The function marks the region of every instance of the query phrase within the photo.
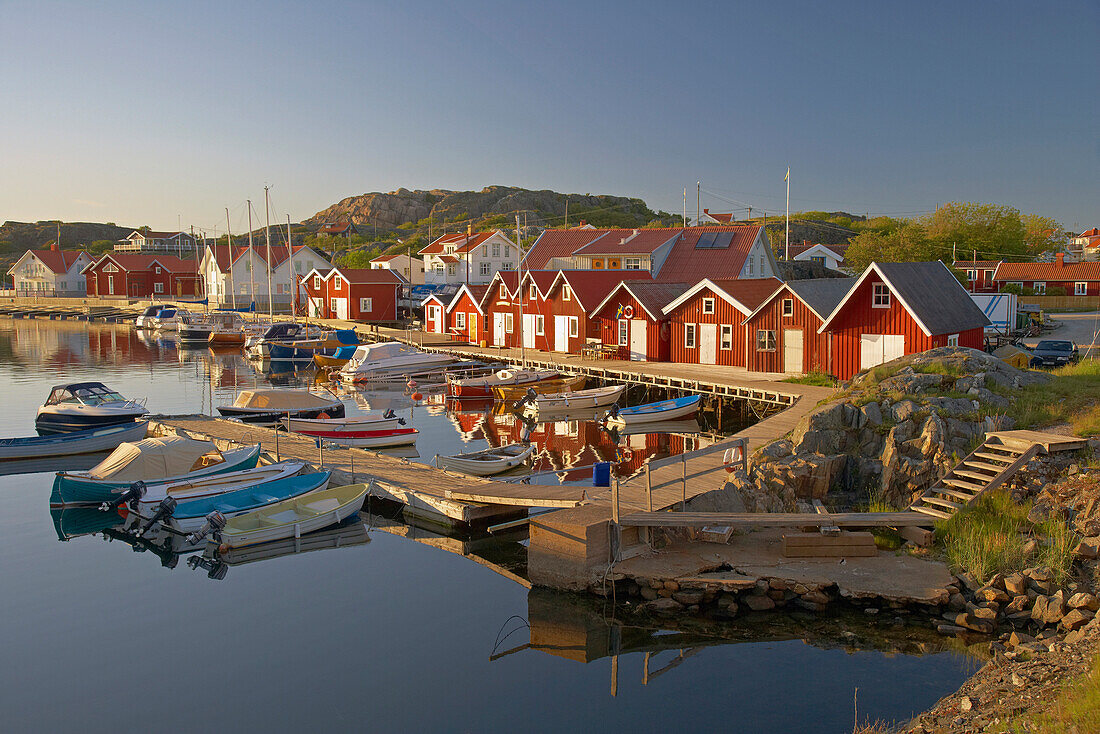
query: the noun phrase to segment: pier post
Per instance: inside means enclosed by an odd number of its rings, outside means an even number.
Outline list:
[[[613,521],[615,525],[619,525],[619,519],[620,515],[619,510],[619,481],[617,476],[612,479],[612,509]]]
[[[279,450],[279,433],[277,428],[273,429],[275,437],[275,444],[276,462],[281,461]]]
[[[648,456],[645,462],[646,495],[647,493],[647,512],[653,512],[653,506],[650,465],[649,458]]]
[[[681,455],[682,495],[681,512],[686,511],[686,456],[682,451]]]

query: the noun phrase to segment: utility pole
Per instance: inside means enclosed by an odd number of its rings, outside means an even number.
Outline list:
[[[472,254],[469,249],[469,245],[471,232],[472,223],[468,222],[466,238],[464,250],[465,251],[466,277],[466,285],[469,286],[470,274],[470,261]]]
[[[568,230],[568,212],[569,198],[566,194],[565,201],[565,219],[564,228]]]
[[[272,275],[272,263],[270,241],[270,218],[269,195],[269,186],[265,185],[264,189],[265,193],[265,229],[266,251],[267,276],[268,294],[267,294],[269,318],[273,321],[273,298]]]
[[[786,198],[786,215],[785,238],[785,244],[784,259],[789,261],[789,197],[790,185],[789,178],[790,168],[788,165],[787,173],[785,177],[787,191]]]
[[[196,298],[198,297],[198,283],[200,279],[200,270],[199,249],[194,239],[194,227],[191,227],[193,248],[195,253],[196,267],[196,276],[194,289]],[[204,312],[209,312],[209,290],[206,284],[205,278],[201,278],[203,284],[204,298],[206,302],[204,306]],[[181,249],[182,256],[182,242],[181,231],[177,233]],[[206,240],[205,231],[201,231],[204,247]]]
[[[228,207],[226,207],[227,229],[227,244],[229,263],[229,274],[232,308],[236,311],[235,290],[235,282],[233,272],[233,266],[234,256],[231,235],[231,230],[230,217]],[[217,269],[217,261],[216,254],[217,244],[215,239],[213,247],[213,268]]]
[[[701,217],[700,200],[701,182],[697,182],[697,214],[696,223],[697,227],[701,222],[700,221]]]
[[[521,355],[521,367],[525,369],[525,350],[523,320],[523,294],[522,287],[523,283],[522,268],[525,257],[522,252],[521,240],[519,232],[519,214],[516,215],[517,233],[517,251],[520,256],[519,269],[517,273],[517,293],[519,297],[519,331]]]
[[[683,209],[682,226],[686,228],[687,226],[686,214],[687,202],[687,197],[686,186],[683,190]]]
[[[251,217],[252,208],[250,200],[246,200],[248,213],[248,237],[249,259],[249,268],[250,290],[251,302],[250,306],[252,313],[255,313],[255,293],[254,272],[253,249],[253,229]]]
[[[291,230],[291,223],[289,214],[287,214],[287,235],[288,263],[291,285],[291,296],[290,305],[292,318],[292,322],[296,323],[296,305],[298,289],[297,288],[297,279],[294,269]]]

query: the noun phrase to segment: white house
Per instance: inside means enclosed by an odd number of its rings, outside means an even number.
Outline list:
[[[211,304],[245,307],[249,304],[254,293],[258,308],[265,309],[268,299],[268,271],[265,246],[249,246],[208,245],[204,252],[199,268]],[[271,270],[272,299],[275,304],[288,304],[294,289],[293,282],[298,284],[298,303],[305,303],[306,293],[301,281],[312,270],[329,269],[333,266],[325,256],[310,247],[300,245],[292,247],[293,257],[289,257],[286,245],[271,246],[271,259],[274,266]]]
[[[429,284],[455,284],[459,283],[488,284],[498,271],[515,270],[518,266],[521,255],[516,245],[499,230],[490,232],[448,234],[439,238],[418,252],[423,258],[425,282]]]
[[[86,281],[81,271],[94,260],[84,251],[60,250],[55,243],[50,249],[26,251],[7,272],[13,278],[15,291],[20,295],[39,295],[83,297],[86,292]]]
[[[196,238],[188,233],[182,232],[141,231],[136,230],[118,243],[114,249],[120,252],[161,252],[185,256],[180,254],[193,253],[196,245]]]
[[[414,285],[420,285],[425,283],[425,265],[423,260],[415,259],[404,253],[381,255],[371,261],[371,269],[383,269],[395,271],[402,276],[404,280]]]
[[[834,270],[844,270],[845,255],[848,245],[811,244],[807,242],[796,244],[790,244],[789,251],[791,260],[802,261],[813,261],[822,263],[825,267]],[[782,253],[784,245],[779,242],[778,248]]]

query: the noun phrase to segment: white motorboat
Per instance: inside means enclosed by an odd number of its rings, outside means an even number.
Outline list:
[[[192,343],[206,345],[210,340],[211,335],[216,332],[231,332],[240,333],[243,321],[238,313],[232,312],[214,312],[201,316],[197,314],[177,326],[178,338],[181,344]]]
[[[455,361],[453,357],[445,354],[423,352],[415,347],[397,342],[384,342],[359,346],[349,361],[337,374],[338,379],[345,382],[359,382],[368,380],[373,377],[405,372],[412,372],[440,367]]]
[[[476,476],[489,476],[507,471],[525,462],[533,453],[536,448],[532,445],[513,444],[504,446],[486,449],[481,451],[448,456],[436,455],[435,460],[438,467]]]
[[[335,433],[395,429],[406,424],[404,419],[397,417],[392,410],[371,412],[366,415],[350,417],[322,419],[296,418],[281,418],[279,422],[287,430],[298,432],[309,430],[324,431]]]
[[[233,405],[216,407],[223,417],[236,418],[247,423],[276,423],[282,418],[340,418],[344,416],[345,407],[340,399],[330,393],[328,396],[314,394],[306,390],[276,389],[256,389],[241,391],[235,399]]]
[[[37,432],[42,435],[75,431],[131,423],[149,412],[142,402],[127,399],[99,382],[82,382],[54,386],[47,400],[37,411],[35,425]]]
[[[575,411],[583,409],[605,406],[617,402],[625,390],[626,385],[617,385],[576,391],[541,395],[530,394],[517,401],[516,408],[520,410],[526,415],[533,416],[543,413],[552,413]]]
[[[701,401],[700,395],[695,395],[622,408],[614,405],[603,415],[603,423],[608,427],[620,427],[641,424],[675,420],[685,418],[693,415],[698,411]]]
[[[159,332],[172,331],[176,331],[181,323],[186,324],[188,319],[191,315],[187,311],[173,307],[166,307],[161,309],[158,313],[149,319],[149,326]]]
[[[153,329],[153,318],[157,316],[162,309],[169,308],[176,308],[171,304],[155,304],[146,308],[136,319],[135,323],[136,329]]]

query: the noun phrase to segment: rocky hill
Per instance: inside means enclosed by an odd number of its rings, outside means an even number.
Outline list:
[[[21,252],[28,249],[42,248],[54,242],[57,237],[57,221],[42,221],[31,223],[7,221],[0,225],[0,243],[6,243],[11,248]],[[116,241],[125,237],[132,232],[134,228],[121,227],[113,223],[63,222],[61,226],[61,245],[67,247],[90,243],[99,240],[107,240]]]
[[[596,226],[636,227],[648,224],[660,217],[640,199],[607,195],[565,194],[547,190],[534,191],[516,187],[490,186],[479,191],[421,190],[400,189],[386,193],[375,192],[348,197],[318,213],[304,222],[307,226],[318,227],[327,222],[350,221],[360,227],[376,228],[379,234],[427,228],[430,219],[437,233],[446,222],[458,223],[450,229],[461,228],[463,223],[471,220],[475,229],[514,226],[515,213],[526,214],[526,225],[533,227],[563,226],[567,210],[570,225],[584,220]]]

